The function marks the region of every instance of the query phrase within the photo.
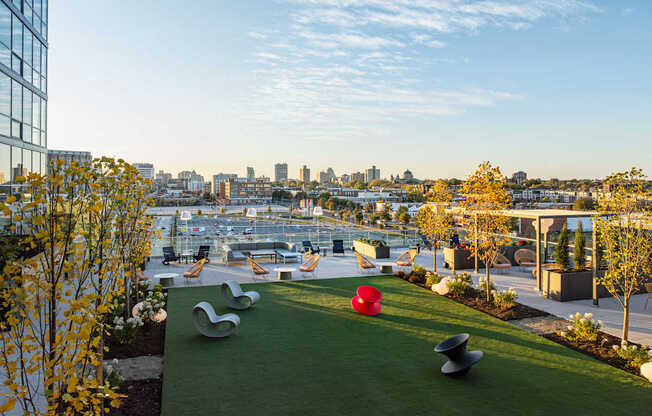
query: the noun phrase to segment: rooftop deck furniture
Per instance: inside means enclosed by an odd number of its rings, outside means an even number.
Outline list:
[[[332,253],[333,255],[337,254],[341,254],[344,255],[345,253],[344,245],[344,241],[340,239],[336,240],[332,240],[333,245],[332,248]]]
[[[398,267],[403,268],[403,267],[408,268],[412,268],[415,259],[418,253],[417,249],[409,249],[403,253],[399,256],[395,263]]]
[[[175,273],[161,273],[153,276],[154,279],[159,279],[159,283],[163,288],[167,288],[173,286],[174,284],[174,278],[179,276],[179,274]]]
[[[225,265],[230,265],[230,263],[239,262],[246,262],[250,252],[254,250],[280,250],[290,252],[297,252],[296,248],[294,244],[285,242],[240,242],[236,243],[230,243],[223,246],[224,258]]]
[[[312,241],[307,240],[306,241],[302,241],[303,253],[311,255],[320,253],[320,251],[319,247],[315,248],[313,246],[311,242]]]
[[[376,259],[380,259],[389,258],[390,252],[390,247],[385,244],[381,245],[375,245],[359,240],[354,240],[353,245],[354,251],[360,253],[366,257]]]
[[[265,276],[270,274],[269,270],[268,270],[261,266],[251,258],[247,256],[247,261],[249,262],[252,272],[254,275],[254,280],[257,276]],[[264,277],[263,278],[263,280],[267,280]]]
[[[512,267],[511,263],[504,255],[500,254],[499,253],[492,267],[493,268],[503,271]]]
[[[292,272],[296,271],[297,269],[296,268],[286,267],[278,267],[280,268],[275,268],[274,271],[277,272],[277,279],[280,280],[292,280]]]
[[[369,260],[368,259],[357,252],[354,252],[359,266],[361,271],[363,272],[368,270],[372,270],[376,269],[376,265]]]
[[[647,307],[649,299],[652,297],[652,283],[645,283],[645,287],[647,292],[647,295],[644,310],[647,310]]]
[[[165,265],[169,265],[170,262],[174,262],[179,261],[180,258],[181,257],[174,252],[174,248],[171,246],[162,247],[164,258],[162,262]]]
[[[221,284],[221,292],[226,303],[230,308],[238,310],[245,310],[249,308],[261,299],[259,292],[251,291],[243,292],[238,282],[233,280],[228,280]]]
[[[359,286],[355,296],[351,299],[352,306],[356,311],[362,314],[372,316],[379,314],[381,307],[380,302],[382,299],[382,294],[378,289],[372,286]]]
[[[195,261],[198,261],[202,259],[206,259],[206,262],[210,262],[209,258],[208,258],[210,250],[210,246],[208,245],[200,245],[198,251],[197,255],[194,255],[193,257]]]
[[[386,274],[392,274],[393,272],[393,266],[396,264],[393,262],[379,262],[378,265],[381,273]]]
[[[207,302],[200,302],[193,307],[193,322],[197,330],[203,335],[207,337],[216,338],[227,337],[234,333],[240,322],[238,315],[231,313],[223,315],[217,315],[212,305]]]
[[[434,351],[443,354],[449,359],[441,368],[441,372],[445,375],[459,375],[466,374],[474,364],[478,362],[483,356],[483,352],[479,351],[466,351],[467,343],[470,337],[468,333],[463,333],[447,339],[435,346]]]
[[[187,284],[191,279],[200,278],[201,273],[203,269],[204,264],[206,261],[206,259],[201,259],[195,263],[185,272],[184,273],[184,279]]]
[[[518,250],[514,253],[514,257],[518,265],[522,268],[536,267],[536,253],[531,250],[523,248]]]
[[[269,260],[273,260],[275,264],[276,262],[277,264],[277,254],[276,250],[272,249],[259,249],[248,252],[248,257],[253,259],[260,258],[269,258]]]
[[[313,254],[299,267],[299,271],[300,271],[305,274],[306,273],[310,273],[314,276],[315,276],[320,257],[320,254]]]
[[[278,260],[279,258],[283,263],[287,263],[287,261],[291,261],[298,262],[300,258],[301,260],[302,254],[294,251],[285,250],[281,249],[277,249],[276,252]]]

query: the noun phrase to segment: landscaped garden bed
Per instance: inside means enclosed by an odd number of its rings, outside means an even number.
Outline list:
[[[118,393],[128,396],[123,399],[120,407],[111,410],[110,415],[115,416],[159,416],[161,412],[162,379],[147,379],[149,380],[129,381],[122,382]]]
[[[165,330],[166,326],[165,322],[157,324],[151,324],[146,327],[141,328],[136,334],[133,342],[129,344],[122,344],[116,337],[112,335],[107,338],[106,345],[109,349],[105,354],[104,359],[110,359],[117,358],[119,359],[150,355],[162,355],[164,348]]]

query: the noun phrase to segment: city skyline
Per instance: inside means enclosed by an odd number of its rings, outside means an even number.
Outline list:
[[[652,40],[647,26],[652,6],[644,1],[454,2],[400,2],[359,0],[337,7],[333,1],[279,1],[271,10],[262,2],[202,2],[183,6],[175,2],[138,2],[127,16],[109,2],[88,3],[72,0],[64,5],[77,12],[72,14],[55,2],[50,7],[50,34],[49,147],[124,158],[131,162],[148,162],[165,171],[195,169],[206,178],[220,172],[241,172],[245,165],[255,166],[256,174],[273,178],[276,161],[288,162],[291,177],[306,162],[314,175],[331,166],[338,174],[365,170],[372,159],[386,177],[409,168],[417,178],[466,176],[480,161],[489,160],[507,175],[525,169],[533,178],[599,178],[635,165],[652,172],[652,148],[648,75],[651,56],[641,53]],[[121,31],[115,34],[115,22],[121,20]],[[179,66],[180,55],[187,61]]]

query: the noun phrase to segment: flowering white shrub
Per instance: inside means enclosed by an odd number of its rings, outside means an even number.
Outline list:
[[[652,360],[652,352],[647,345],[643,345],[639,348],[635,345],[628,345],[627,341],[622,341],[621,346],[615,345],[612,347],[620,357],[627,361],[627,366],[631,368],[640,368],[644,364]]]
[[[159,311],[164,308],[166,300],[167,294],[159,291],[149,291],[146,298],[144,299],[138,312],[138,316],[144,320],[152,322],[158,322],[155,318]]]
[[[479,289],[483,292],[486,292],[486,281],[485,277],[480,277],[478,281],[478,285]],[[490,291],[495,291],[495,287],[493,283],[491,283],[490,286]]]
[[[113,333],[118,339],[121,344],[130,343],[134,340],[138,328],[143,326],[143,320],[139,317],[133,317],[129,318],[125,321],[122,317],[115,317],[113,323]]]
[[[105,365],[103,369],[103,378],[104,384],[109,386],[111,388],[118,388],[123,381],[124,380],[121,374],[119,363],[118,359],[113,359],[112,364]]]
[[[514,288],[510,288],[506,291],[502,291],[492,290],[491,292],[493,296],[493,302],[496,307],[502,309],[506,309],[512,307],[516,304],[516,300],[518,297]]]
[[[566,333],[565,337],[572,341],[577,341],[596,342],[598,338],[598,334],[602,324],[601,320],[596,322],[592,320],[593,315],[590,313],[585,313],[583,316],[581,313],[577,312],[578,313],[569,315],[569,318],[574,322],[566,328],[569,330]],[[563,336],[560,332],[561,337]]]

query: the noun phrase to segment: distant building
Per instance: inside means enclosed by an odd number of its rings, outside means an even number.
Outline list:
[[[206,182],[204,182],[204,186],[203,193],[207,193],[209,194],[211,193],[212,185],[210,181]]]
[[[180,179],[187,179],[188,181],[203,182],[204,180],[203,176],[199,174],[197,174],[194,170],[192,171],[183,171],[179,172],[178,177]]]
[[[66,161],[66,164],[70,164],[74,161],[80,164],[88,163],[92,161],[92,156],[90,152],[61,150],[47,149],[47,157],[48,165],[53,162],[62,159]]]
[[[380,169],[377,169],[375,165],[374,165],[370,168],[365,170],[365,177],[364,181],[368,183],[369,183],[375,180],[380,179]]]
[[[274,178],[275,182],[283,182],[288,180],[288,164],[286,163],[276,163],[274,166]]]
[[[344,184],[350,182],[351,180],[351,175],[346,174],[342,174],[339,180],[340,182],[340,183]]]
[[[213,192],[217,195],[221,197],[223,197],[223,190],[222,188],[222,192],[220,192],[220,184],[230,179],[234,179],[237,178],[237,174],[224,173],[221,173],[213,175]]]
[[[177,192],[184,192],[188,190],[188,184],[189,180],[188,179],[180,178],[172,178],[168,180],[167,188],[170,193]]]
[[[517,171],[519,172],[515,172],[512,176],[511,181],[519,185],[523,185],[523,183],[527,180],[527,176],[526,172],[521,171]]]
[[[154,168],[153,164],[149,163],[133,163],[133,165],[138,171],[141,177],[145,179],[154,180]]]
[[[255,181],[260,182],[271,182],[271,180],[270,178],[263,175],[257,178],[255,178]]]
[[[350,177],[351,181],[356,182],[365,182],[365,174],[361,172],[354,172],[356,173],[352,173]]]
[[[172,180],[172,175],[171,173],[167,173],[162,170],[158,170],[160,171],[156,174],[156,182],[161,186],[167,186],[168,183],[171,178]]]
[[[409,169],[403,172],[402,178],[405,182],[406,181],[414,179],[414,177],[411,171]]]
[[[329,182],[329,177],[328,173],[324,171],[320,171],[319,174],[319,182],[320,184],[324,184]]]
[[[232,205],[251,204],[271,203],[272,195],[272,187],[270,181],[240,181],[236,179],[230,179],[224,182],[224,196]]]
[[[299,181],[306,183],[310,182],[310,170],[306,165],[302,165],[304,167],[300,168],[299,177]]]
[[[253,167],[247,167],[246,170],[247,174],[246,176],[248,181],[255,181],[255,172]]]

